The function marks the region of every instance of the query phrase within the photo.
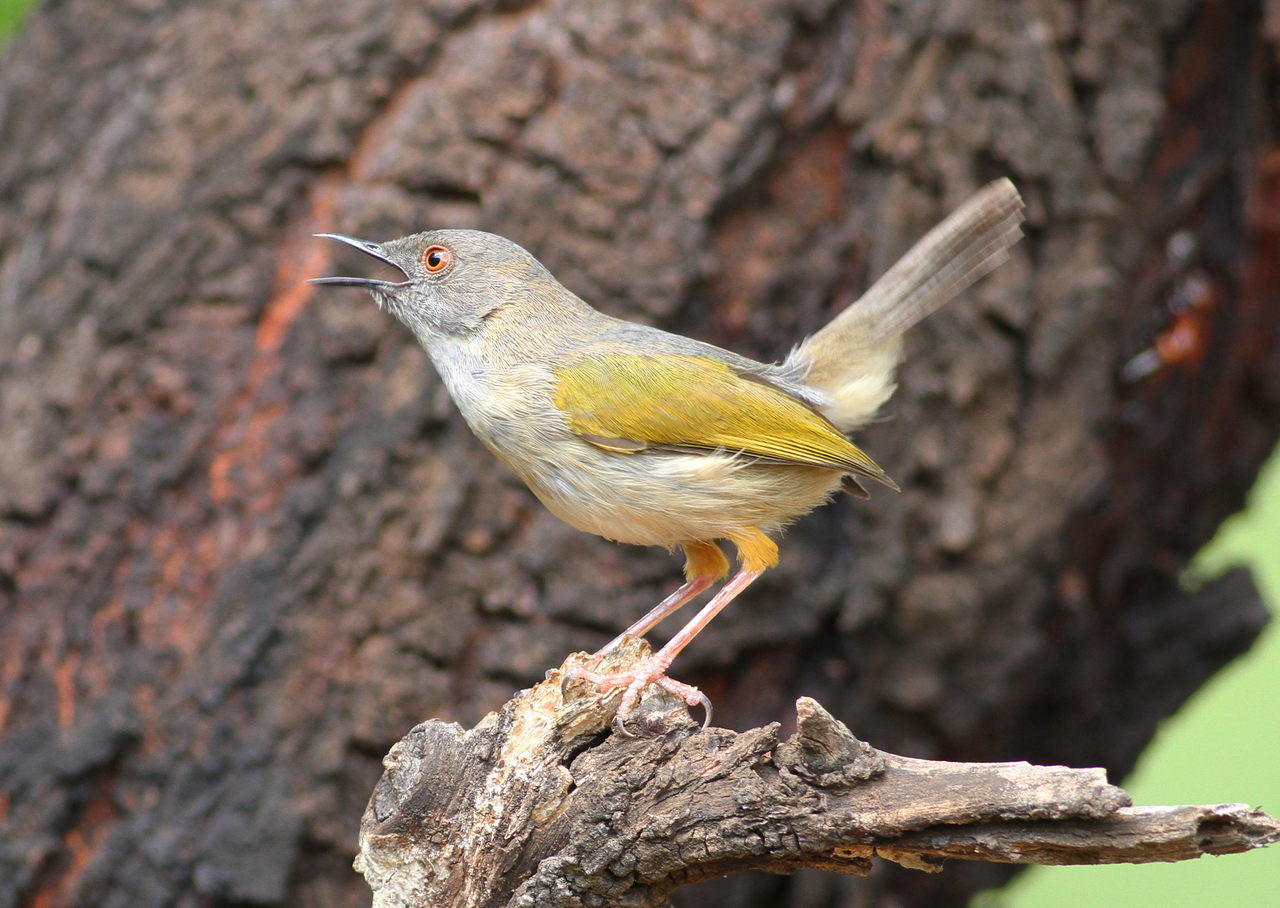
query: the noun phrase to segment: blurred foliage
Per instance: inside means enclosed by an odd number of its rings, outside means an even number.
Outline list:
[[[1160,731],[1125,784],[1137,805],[1245,802],[1274,814],[1280,813],[1280,734],[1277,730],[1280,703],[1280,622],[1275,620],[1252,650],[1208,682]],[[1027,872],[1004,890],[980,894],[973,905],[987,908],[1188,908],[1210,905],[1256,906],[1280,904],[1280,845],[1252,853],[1204,858],[1193,862],[1131,866],[1040,868]],[[1230,519],[1198,557],[1188,581],[1195,583],[1239,565],[1248,566],[1273,613],[1280,612],[1280,449],[1276,449],[1256,482],[1246,510]]]
[[[0,39],[6,38],[20,23],[26,13],[34,4],[34,0],[0,0]]]

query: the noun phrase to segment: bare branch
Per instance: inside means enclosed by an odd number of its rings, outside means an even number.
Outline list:
[[[1168,862],[1194,859],[1207,854],[1238,853],[1277,842],[1278,821],[1241,803],[1200,806],[1124,807],[1108,818],[1080,821],[990,823],[970,828],[930,829],[898,838],[894,845],[877,847],[877,855],[906,864],[903,854],[929,859],[942,857],[1008,863],[1053,865]]]
[[[364,818],[357,867],[374,888],[378,908],[433,905],[496,906],[663,905],[673,888],[743,868],[788,872],[805,866],[865,875],[876,857],[935,872],[945,858],[1015,863],[1076,864],[1181,860],[1260,847],[1280,838],[1278,822],[1243,805],[1132,808],[1126,792],[1108,783],[1102,770],[1010,763],[957,763],[912,759],[879,751],[860,741],[811,698],[797,701],[797,733],[781,741],[777,723],[744,732],[697,728],[683,708],[655,688],[635,715],[638,735],[630,740],[609,732],[611,701],[573,685],[566,701],[560,696],[563,671],[584,665],[590,657],[576,653],[546,681],[521,693],[470,731],[438,721],[425,721],[394,747]],[[608,662],[623,666],[648,652],[641,641],[629,640]]]

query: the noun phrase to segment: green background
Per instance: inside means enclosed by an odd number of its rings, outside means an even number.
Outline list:
[[[1277,717],[1280,713],[1280,632],[1273,625],[1254,649],[1212,680],[1176,716],[1168,720],[1125,786],[1139,805],[1245,802],[1280,812],[1280,776],[1276,764],[1280,751]],[[1091,908],[1105,906],[1172,908],[1212,905],[1251,906],[1280,905],[1280,845],[1260,852],[1167,865],[1037,868],[1021,876],[1010,886],[978,896],[974,904],[983,908]],[[1250,565],[1274,612],[1280,597],[1280,452],[1273,456],[1253,492],[1248,510],[1232,519],[1199,557],[1194,574],[1208,578],[1234,564]],[[0,0],[0,40],[19,23],[31,0]]]
[[[2,39],[18,24],[27,8],[34,4],[29,0],[0,0],[0,39]]]
[[[1280,814],[1280,683],[1280,621],[1273,621],[1253,649],[1211,680],[1164,726],[1124,785],[1138,805],[1199,804],[1242,802]],[[1022,875],[1007,888],[978,896],[974,905],[984,908],[1098,908],[1105,906],[1184,908],[1222,905],[1237,908],[1280,905],[1280,844],[1260,851],[1171,864],[1036,868]],[[1271,457],[1253,489],[1247,509],[1225,523],[1214,540],[1200,553],[1188,582],[1215,575],[1237,564],[1248,565],[1274,614],[1280,601],[1280,448]]]

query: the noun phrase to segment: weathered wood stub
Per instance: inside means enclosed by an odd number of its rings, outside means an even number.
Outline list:
[[[796,701],[796,733],[783,740],[778,723],[740,733],[718,728],[698,729],[678,700],[655,690],[625,737],[609,731],[617,698],[563,683],[566,673],[594,663],[586,654],[576,654],[542,683],[521,693],[469,731],[434,719],[418,726],[393,747],[362,822],[361,851],[355,864],[374,888],[374,908],[450,905],[459,908],[582,908],[586,906],[669,906],[668,894],[697,881],[751,868],[789,874],[803,868],[868,876],[879,859],[917,871],[939,872],[948,859],[1015,864],[1096,864],[1186,860],[1262,847],[1280,840],[1280,822],[1244,804],[1134,808],[1123,790],[1107,783],[1104,770],[1011,763],[963,763],[905,758],[865,745],[810,697]],[[624,669],[650,650],[630,637],[604,664]]]

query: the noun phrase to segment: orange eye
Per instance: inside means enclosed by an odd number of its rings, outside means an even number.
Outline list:
[[[428,273],[437,274],[446,269],[453,261],[453,254],[449,249],[441,245],[431,245],[426,248],[422,255],[422,262],[425,269]]]

